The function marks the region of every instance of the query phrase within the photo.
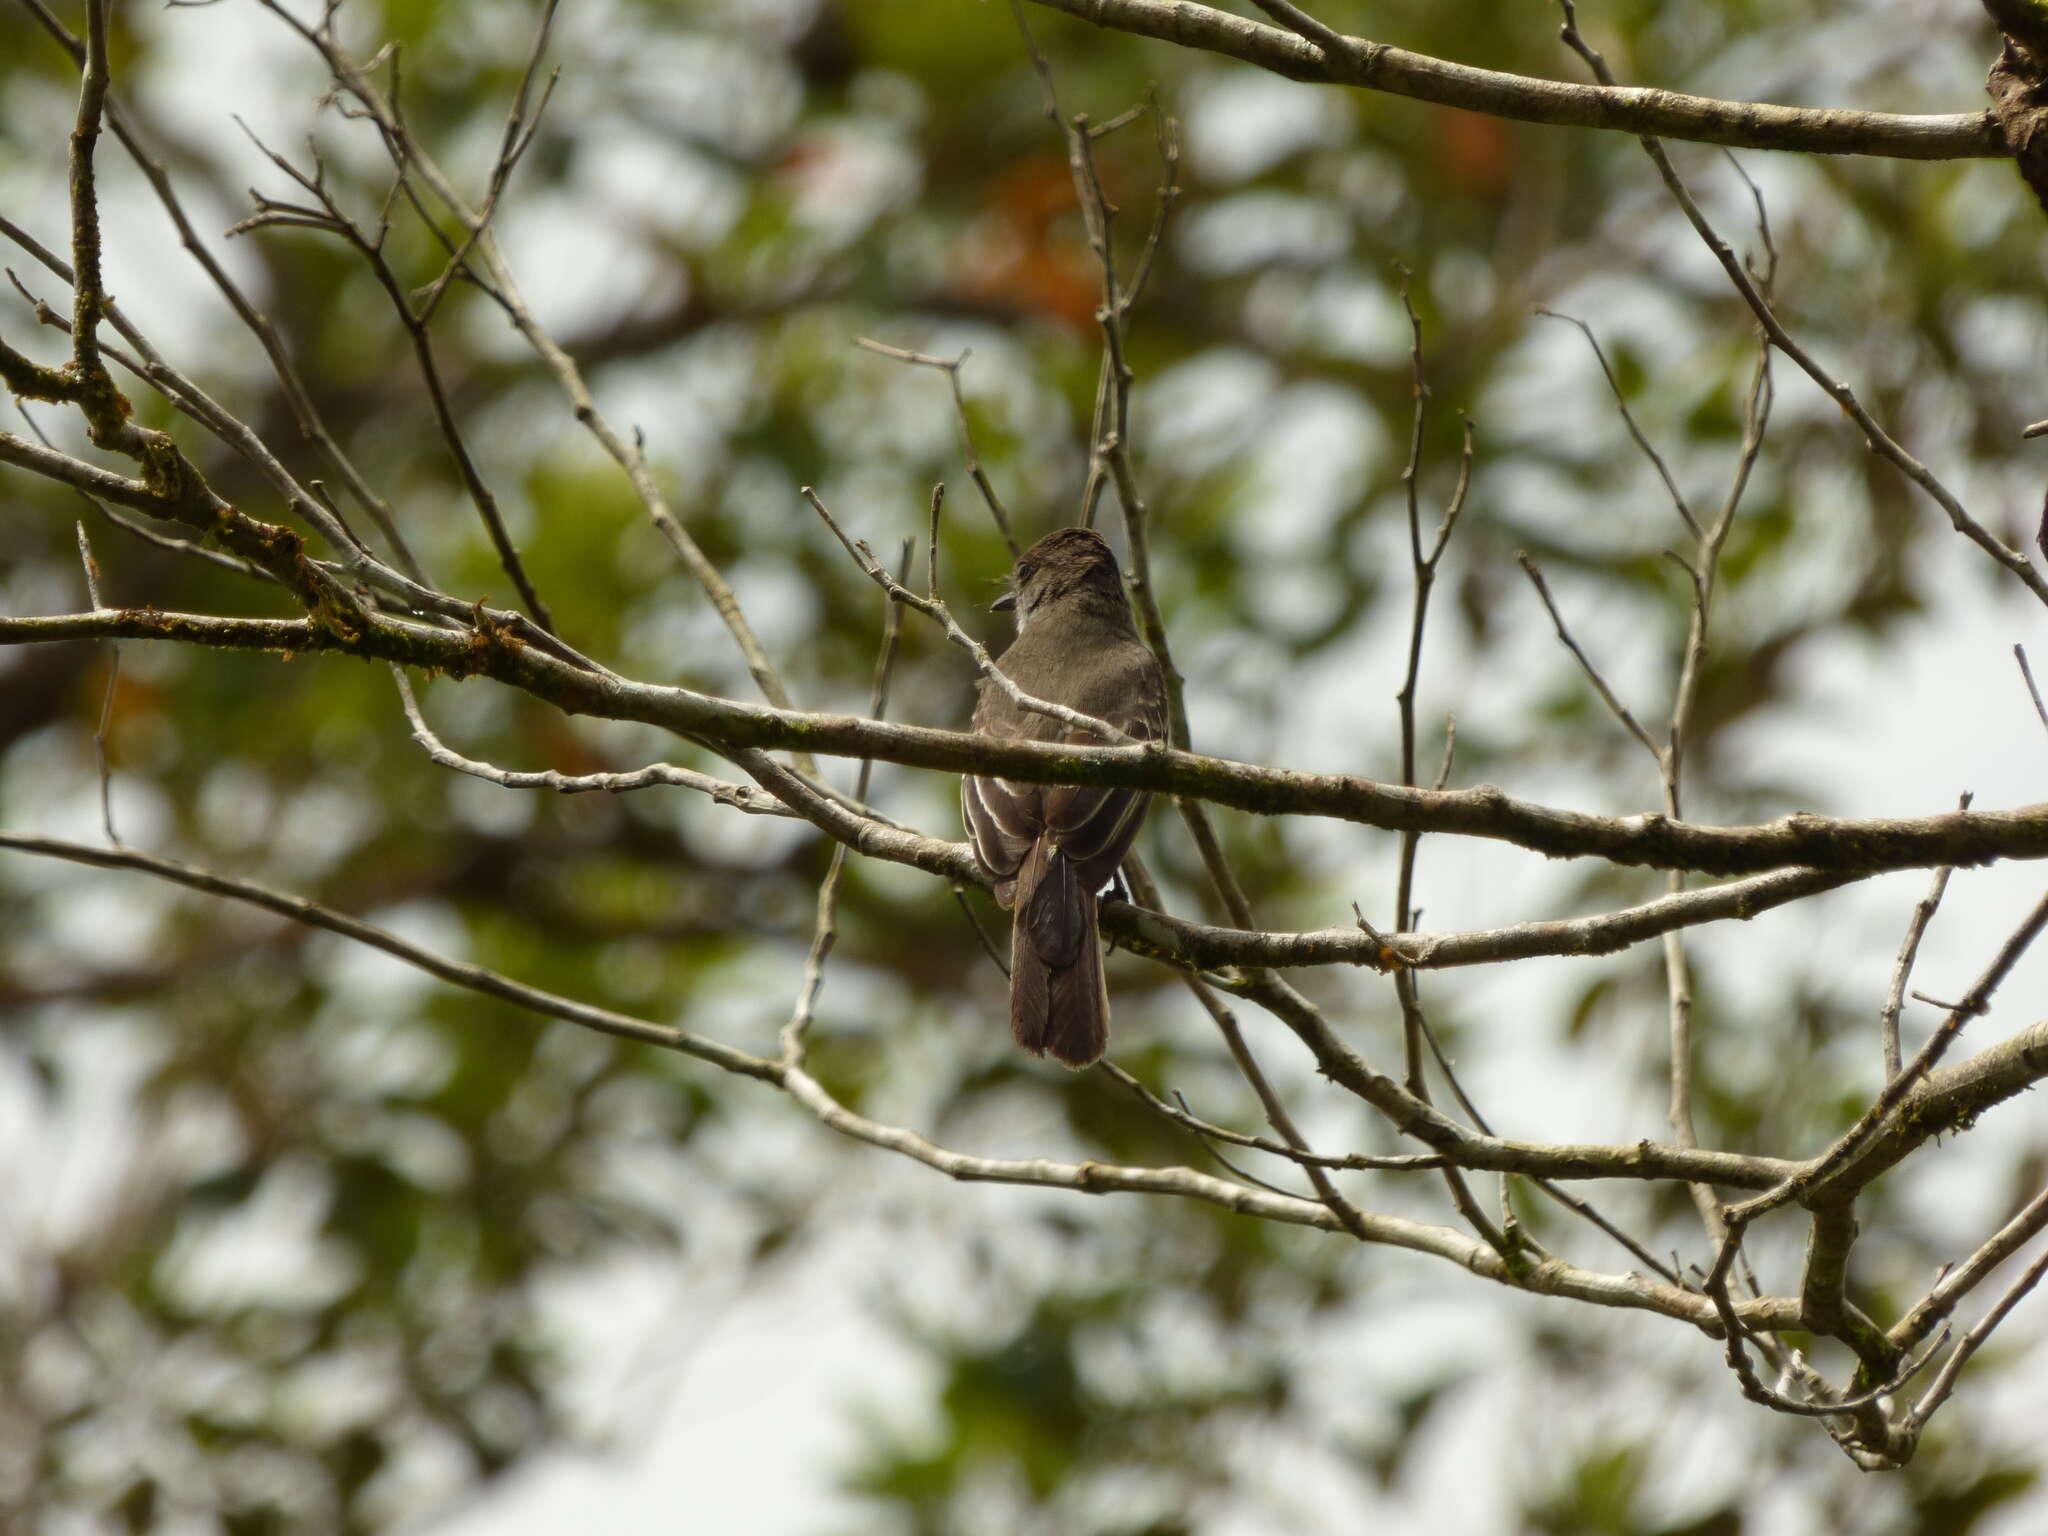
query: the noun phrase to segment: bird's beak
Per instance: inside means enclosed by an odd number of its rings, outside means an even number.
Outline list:
[[[1014,589],[1005,593],[990,604],[991,611],[1000,612],[1012,611],[1016,608],[1017,595]]]

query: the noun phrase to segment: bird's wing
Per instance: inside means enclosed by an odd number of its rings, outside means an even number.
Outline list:
[[[1136,834],[1150,797],[1142,791],[1110,787],[1060,785],[1045,788],[1043,824],[1061,850],[1080,866],[1084,878],[1097,885],[1110,879]],[[1157,667],[1149,654],[1141,651],[1142,665],[1134,668],[1123,707],[1097,714],[1136,740],[1158,740],[1166,735],[1165,699]],[[1063,730],[1059,739],[1072,744],[1092,744],[1099,740],[1092,732],[1076,729]]]
[[[962,779],[962,816],[978,861],[996,879],[998,900],[1005,906],[1010,905],[1011,889],[1039,833],[1039,785],[1013,784],[1002,779],[967,776]]]

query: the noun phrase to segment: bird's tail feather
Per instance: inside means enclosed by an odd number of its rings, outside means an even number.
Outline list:
[[[1066,857],[1040,844],[1033,849],[1019,875],[1011,961],[1011,1025],[1017,1044],[1036,1054],[1049,1055],[1075,1070],[1090,1066],[1102,1056],[1108,1040],[1109,1007],[1101,948],[1096,932],[1097,896],[1077,880]]]

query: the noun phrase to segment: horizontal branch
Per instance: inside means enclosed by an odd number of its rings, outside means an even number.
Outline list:
[[[1341,37],[1328,49],[1290,32],[1187,0],[1033,0],[1038,4],[1107,28],[1225,55],[1297,81],[1355,86],[1478,113],[1552,126],[1606,129],[1742,148],[1932,160],[2003,157],[2009,154],[2002,132],[1988,110],[1946,115],[1911,115],[1727,101],[1649,88],[1588,86],[1467,66],[1356,37]]]
[[[1793,869],[1664,897],[1622,910],[1579,918],[1530,921],[1492,929],[1433,933],[1369,933],[1355,925],[1302,932],[1256,932],[1208,926],[1116,902],[1104,905],[1104,927],[1128,944],[1206,967],[1229,965],[1291,967],[1344,963],[1419,970],[1443,969],[1545,956],[1595,956],[1613,953],[1673,930],[1731,918],[1743,921],[1775,907],[1849,883],[1858,876],[1839,872]]]
[[[304,620],[228,617],[151,609],[103,609],[62,615],[17,617],[0,615],[0,644],[119,639],[155,639],[181,641],[216,649],[249,650],[283,653],[341,651],[347,649],[335,635]]]
[[[2005,811],[1953,811],[1922,818],[1842,819],[1798,813],[1767,824],[1718,828],[1676,821],[1658,813],[1612,818],[1515,800],[1491,785],[1436,791],[1386,784],[1352,775],[1307,773],[1200,755],[1152,743],[1120,747],[1003,740],[973,733],[779,709],[583,669],[530,644],[509,625],[493,622],[471,631],[444,630],[362,610],[335,616],[325,605],[310,628],[326,636],[317,647],[463,676],[484,675],[546,700],[570,713],[657,725],[731,756],[739,749],[793,750],[1034,782],[1130,787],[1201,799],[1259,814],[1321,816],[1385,829],[1441,832],[1501,841],[1553,857],[1596,857],[1618,865],[1737,875],[1800,867],[1842,875],[2048,857],[2048,802]],[[221,519],[246,529],[234,542],[282,568],[293,591],[327,597],[330,578],[315,585],[293,535],[229,510]],[[171,638],[209,644],[201,632],[160,635],[121,613],[77,617],[66,636],[14,632],[10,638]],[[91,478],[113,500],[164,516],[167,504],[138,482],[94,468]],[[15,445],[47,452],[0,432],[0,459]],[[234,631],[239,644],[255,644],[254,631]]]
[[[565,795],[592,793],[628,793],[657,786],[683,788],[705,794],[718,803],[748,814],[795,818],[798,814],[773,796],[753,787],[737,784],[668,763],[654,763],[635,770],[571,775],[554,770],[515,771],[463,756],[447,746],[427,725],[405,672],[392,669],[413,739],[435,764],[510,790],[546,790]],[[0,635],[4,635],[4,621],[0,621]]]
[[[140,434],[145,477],[135,480],[8,432],[0,432],[0,461],[79,491],[88,496],[194,530],[291,591],[304,607],[334,619],[359,619],[360,602],[351,589],[357,581],[392,595],[407,606],[446,618],[504,628],[573,665],[595,672],[595,664],[521,614],[463,602],[411,580],[354,550],[355,558],[337,566],[307,556],[302,538],[293,530],[248,516],[217,495],[166,434],[143,430]],[[370,654],[352,646],[326,647]],[[353,632],[353,621],[338,627]]]
[[[1252,931],[1186,921],[1133,903],[1111,900],[1101,906],[1102,931],[1132,948],[1189,967],[1364,965],[1428,970],[1551,956],[1587,957],[1613,953],[1671,930],[1727,919],[1746,920],[1772,908],[1849,883],[1856,874],[1794,868],[1582,918],[1531,921],[1492,929],[1433,933],[1369,933],[1354,926],[1297,932]],[[989,886],[968,845],[896,827],[829,801],[804,810],[763,791],[669,764],[655,764],[627,772],[567,775],[551,770],[516,772],[460,756],[427,732],[414,715],[414,734],[435,762],[510,789],[545,789],[561,793],[624,792],[660,785],[690,789],[750,814],[804,816],[838,841],[868,856],[925,870],[949,881]],[[304,620],[232,618],[153,610],[102,610],[50,617],[0,618],[0,644],[83,639],[180,639],[222,648],[291,652],[343,650],[336,637]],[[787,790],[795,775],[769,760],[777,782]]]

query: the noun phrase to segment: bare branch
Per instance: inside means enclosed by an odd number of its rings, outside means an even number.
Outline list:
[[[1158,1115],[1208,1141],[1216,1141],[1261,1152],[1301,1164],[1346,1171],[1425,1171],[1443,1166],[1445,1160],[1440,1154],[1403,1154],[1381,1155],[1357,1154],[1332,1155],[1304,1151],[1280,1141],[1231,1130],[1193,1116],[1183,1101],[1178,1107],[1159,1098],[1136,1077],[1106,1059],[1098,1064],[1098,1070],[1124,1086]]]
[[[1591,956],[1616,952],[1670,930],[1726,919],[1746,920],[1765,911],[1848,883],[1850,877],[1814,870],[1790,870],[1663,897],[1633,907],[1586,917],[1525,922],[1492,929],[1437,933],[1408,931],[1391,934],[1349,926],[1290,933],[1213,928],[1132,906],[1130,921],[1122,920],[1123,904],[1106,903],[1118,939],[1136,949],[1173,956],[1212,969],[1228,966],[1288,967],[1338,963],[1425,971],[1503,962],[1543,955]]]
[[[1829,1200],[1838,1200],[1876,1175],[1855,1167],[1856,1160],[1931,1069],[1969,1020],[1988,1012],[1990,1001],[2003,979],[2048,924],[2048,894],[2044,896],[2005,942],[1965,995],[1902,1071],[1890,1079],[1863,1115],[1824,1152],[1783,1184],[1728,1211],[1730,1241],[1738,1240],[1742,1228],[1757,1217],[1795,1199],[1811,1201],[1825,1191]]]
[[[261,2],[321,55],[338,84],[377,126],[400,169],[414,171],[443,205],[474,237],[474,250],[490,280],[491,290],[513,324],[556,379],[575,416],[623,470],[645,510],[712,603],[740,651],[750,674],[765,697],[779,709],[792,709],[790,696],[754,633],[728,583],[675,516],[652,475],[638,435],[628,442],[599,411],[576,362],[536,320],[498,246],[494,231],[465,203],[449,178],[415,140],[396,107],[363,68],[347,57],[328,30],[306,25],[276,0]],[[808,768],[808,756],[797,759]]]
[[[1123,299],[1124,308],[1128,311],[1143,293],[1154,267],[1172,211],[1180,196],[1178,170],[1180,154],[1176,121],[1160,107],[1155,88],[1149,95],[1148,108],[1155,122],[1155,138],[1162,166],[1162,177],[1156,198],[1155,214],[1144,244],[1134,265]]]
[[[1664,754],[1635,717],[1613,692],[1604,677],[1572,636],[1553,599],[1540,569],[1526,551],[1517,551],[1517,560],[1534,587],[1551,619],[1558,638],[1578,663],[1582,671],[1613,715],[1660,764]]]
[[[1606,129],[1739,147],[1830,154],[1863,154],[1912,159],[2005,158],[2010,152],[1989,111],[1936,116],[1912,116],[1834,108],[1795,108],[1760,103],[1723,101],[1650,88],[1612,86],[1598,88],[1471,67],[1348,36],[1336,54],[1285,30],[1268,27],[1193,0],[1033,0],[1039,4],[1100,26],[1229,56],[1294,80],[1349,85],[1489,115],[1555,126]]]
[[[853,345],[870,352],[911,364],[938,369],[947,375],[965,455],[965,465],[1013,559],[1022,552],[1012,529],[1007,512],[981,463],[961,383],[961,372],[970,354],[966,348],[953,360],[892,346],[864,337],[855,337]]]
[[[846,843],[836,841],[826,874],[820,885],[814,930],[794,1011],[781,1032],[782,1060],[786,1066],[799,1067],[805,1059],[806,1037],[815,1016],[817,1000],[822,988],[825,964],[836,943],[838,893],[848,850]],[[883,633],[871,688],[868,715],[878,720],[885,716],[889,686],[898,647],[902,609],[894,600],[884,601]],[[866,801],[872,772],[872,759],[862,759],[857,776],[853,798]],[[907,576],[911,560],[911,541],[905,539],[898,565]],[[936,521],[939,498],[933,500],[934,529],[932,551],[936,563]],[[936,569],[932,577],[936,589]]]
[[[327,188],[323,172],[308,175],[265,146],[252,132],[249,136],[279,168],[320,201],[320,210],[287,220],[337,234],[357,252],[382,288],[410,342],[439,430],[463,484],[503,568],[535,622],[551,634],[556,630],[550,611],[534,585],[507,528],[496,497],[484,479],[451,407],[425,314],[414,307],[384,253],[384,231],[371,235],[344,211]],[[237,226],[233,234],[270,220],[268,214],[283,205],[258,197],[264,216]]]
[[[1980,1321],[1966,1334],[1922,1397],[1915,1402],[1907,1417],[1904,1429],[1909,1437],[1916,1437],[1933,1413],[1939,1409],[1952,1393],[1962,1369],[2018,1303],[2030,1293],[2048,1272],[2048,1252],[2043,1252],[1999,1299]]]
[[[180,639],[220,650],[258,650],[286,654],[343,649],[339,639],[305,620],[232,618],[150,609],[115,609],[73,614],[22,617],[0,616],[0,644],[13,644],[122,639]]]
[[[442,956],[366,922],[293,895],[128,849],[100,849],[53,839],[0,833],[0,848],[107,869],[139,872],[204,893],[251,904],[297,923],[329,931],[378,950],[452,984],[611,1035],[676,1050],[738,1074],[774,1082],[776,1064],[677,1027],[645,1021],[527,986],[480,966]]]
[[[1397,831],[1411,828],[1500,840],[1555,857],[1598,857],[1616,864],[1738,875],[1799,866],[1860,876],[1894,869],[2048,857],[2048,804],[1917,818],[1834,819],[1798,813],[1767,824],[1717,827],[1675,821],[1660,815],[1610,818],[1515,800],[1491,786],[1439,791],[1388,785],[1355,776],[1296,772],[1160,747],[1006,741],[964,732],[767,708],[676,687],[645,684],[571,663],[486,609],[489,633],[442,630],[362,611],[335,648],[365,657],[494,678],[574,713],[653,724],[726,750],[794,748],[960,773],[997,774],[1022,781],[1129,787],[1191,797],[1259,813],[1323,816]],[[276,570],[296,593],[318,568],[276,541],[289,535],[207,497],[190,503],[6,433],[0,433],[0,460],[87,490],[110,502],[195,527],[214,527],[229,548]],[[322,585],[307,600],[342,601]],[[74,634],[118,632],[105,626]]]
[[[1011,1160],[970,1156],[943,1149],[908,1129],[879,1124],[845,1108],[802,1069],[750,1054],[673,1026],[661,1025],[560,997],[466,962],[449,959],[374,926],[297,897],[139,853],[0,833],[0,848],[104,868],[141,872],[212,895],[238,900],[366,944],[450,983],[611,1035],[679,1051],[733,1073],[780,1086],[829,1128],[925,1163],[959,1180],[1032,1184],[1098,1194],[1116,1191],[1168,1194],[1205,1201],[1242,1214],[1336,1231],[1343,1229],[1338,1217],[1317,1202],[1269,1193],[1181,1168],[1130,1168],[1092,1162],[1065,1164],[1043,1159]],[[1365,1241],[1436,1255],[1497,1283],[1596,1304],[1656,1312],[1711,1330],[1719,1326],[1708,1301],[1694,1292],[1643,1280],[1640,1276],[1601,1274],[1552,1260],[1514,1273],[1487,1247],[1448,1229],[1360,1211],[1358,1235]],[[1792,1304],[1776,1298],[1742,1305],[1738,1312],[1745,1328],[1770,1329],[1797,1326]]]
[[[119,100],[108,98],[107,121],[173,222],[181,243],[265,350],[303,435],[319,447],[389,541],[401,570],[416,583],[426,579],[390,516],[389,509],[363,479],[324,424],[273,324],[253,305],[199,237],[163,165],[148,154]],[[40,0],[22,0],[28,10],[82,69],[86,50]],[[70,284],[72,271],[7,224],[4,231]],[[152,382],[161,364],[121,320],[116,306],[109,304],[104,312],[152,364]],[[237,442],[238,452],[259,447],[252,433]],[[268,471],[275,460],[264,447],[259,465]],[[336,550],[348,554],[347,542],[336,541]],[[322,527],[331,538],[338,531]]]
[[[1546,317],[1559,319],[1575,327],[1583,334],[1597,361],[1608,384],[1615,404],[1629,434],[1659,476],[1681,520],[1696,539],[1705,539],[1705,534],[1679,488],[1664,458],[1648,440],[1636,420],[1602,346],[1590,327],[1581,319],[1538,305],[1536,313]]]
[[[2048,1188],[2039,1193],[1964,1262],[1946,1273],[1922,1300],[1894,1325],[1888,1338],[1898,1348],[1911,1348],[1951,1315],[1957,1303],[2048,1226]]]
[[[2035,710],[2045,729],[2048,729],[2048,706],[2044,706],[2042,696],[2035,682],[2023,645],[2016,643],[2014,647],[2014,654]]]
[[[1899,1024],[1906,989],[1922,938],[1942,899],[1953,870],[1953,866],[1942,866],[1935,871],[1929,890],[1915,907],[1894,966],[1886,1001],[1880,1013],[1881,1046],[1887,1082],[1896,1078],[1902,1070]],[[1967,792],[1960,797],[1959,809],[1967,809],[1973,797]]]
[[[1765,440],[1774,399],[1769,344],[1760,336],[1745,407],[1743,436],[1727,491],[1712,525],[1703,531],[1688,513],[1684,519],[1696,529],[1695,562],[1689,569],[1692,603],[1663,751],[1657,753],[1665,812],[1676,819],[1682,812],[1682,784],[1700,678],[1704,667],[1722,554]],[[1679,1145],[1698,1145],[1692,1105],[1693,991],[1689,959],[1681,936],[1668,929],[1663,937],[1666,975],[1670,1093],[1668,1119]],[[1697,1183],[1689,1189],[1710,1240],[1725,1239],[1721,1206],[1713,1190]],[[1675,898],[1685,892],[1686,872],[1671,871],[1666,887]],[[1760,194],[1751,183],[1764,240],[1769,242],[1767,213]],[[1847,1246],[1854,1236],[1853,1222],[1843,1239],[1842,1272],[1846,1272]],[[1827,1310],[1830,1322],[1839,1312],[1839,1285]],[[1773,254],[1765,282],[1776,268]]]
[[[1825,1408],[1793,1402],[1760,1386],[1749,1363],[1729,1293],[1729,1275],[1751,1221],[1797,1198],[1816,1210],[1801,1310],[1810,1326],[1839,1334],[1856,1346],[1868,1372],[1897,1357],[1896,1345],[1859,1320],[1851,1324],[1840,1300],[1854,1224],[1845,1207],[1866,1184],[1906,1150],[1958,1121],[1933,1109],[1940,1097],[1991,1103],[2005,1090],[1997,1069],[1984,1069],[2009,1054],[2014,1040],[1955,1071],[1939,1084],[1929,1078],[1933,1063],[1969,1017],[1984,1012],[1997,985],[2048,922],[2048,897],[2043,898],[1912,1062],[1888,1083],[1864,1115],[1833,1145],[1774,1188],[1731,1207],[1712,1207],[1721,1235],[1718,1253],[1704,1288],[1722,1314],[1727,1330],[1727,1358],[1747,1397],[1783,1412],[1828,1416]],[[1896,1464],[1897,1429],[1872,1408],[1930,1358],[1939,1340],[1880,1392],[1824,1399],[1837,1413],[1856,1412],[1854,1423],[1831,1430],[1847,1449]]]
[[[1312,1149],[1299,1130],[1283,1099],[1276,1091],[1245,1040],[1234,1015],[1199,977],[1184,973],[1184,983],[1217,1028],[1238,1071],[1252,1089],[1270,1125],[1290,1151],[1312,1158]],[[1322,1163],[1312,1160],[1299,1162],[1320,1200],[1354,1236],[1364,1238],[1363,1220],[1357,1208],[1338,1191]],[[1123,870],[1135,894],[1151,908],[1163,907],[1161,897],[1142,859],[1133,854],[1127,857]]]
[[[118,645],[110,643],[108,647],[108,675],[103,693],[101,709],[94,737],[94,747],[103,825],[109,845],[122,846],[114,821],[108,743],[108,736],[119,675],[120,658]],[[76,534],[89,598],[96,612],[106,608],[100,590],[100,569],[91,547],[84,522],[76,523]]]
[[[466,257],[487,229],[513,172],[539,130],[539,121],[550,101],[559,71],[551,73],[529,120],[528,105],[560,0],[547,0],[529,51],[529,56],[510,105],[500,147],[482,203],[462,242],[452,253],[440,277],[421,294],[418,308],[422,323],[430,320],[447,288],[458,274],[471,276]]]
[[[623,793],[654,786],[682,787],[704,793],[718,803],[749,814],[796,818],[797,813],[765,791],[662,762],[626,772],[566,775],[553,770],[513,771],[460,755],[447,747],[426,723],[405,671],[394,666],[393,674],[413,738],[434,763],[509,789],[545,789],[567,794],[599,792]]]
[[[956,904],[975,936],[981,950],[1006,980],[1010,975],[1010,965],[988,933],[966,896],[964,885],[955,880],[949,887]]]
[[[118,438],[119,415],[112,411],[111,384],[99,355],[98,326],[107,302],[101,270],[101,246],[94,155],[101,128],[109,82],[107,0],[88,0],[86,46],[76,120],[71,139],[70,170],[70,206],[74,269],[73,358],[81,383],[94,394],[81,397],[80,405],[93,429],[95,441],[111,447]]]

